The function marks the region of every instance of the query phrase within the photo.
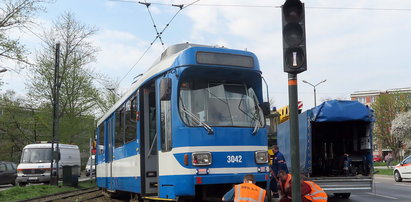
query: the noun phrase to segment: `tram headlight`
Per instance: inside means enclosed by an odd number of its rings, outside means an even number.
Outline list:
[[[261,164],[268,163],[268,152],[266,151],[256,151],[255,154],[255,160],[257,164]]]
[[[204,166],[211,165],[212,161],[212,156],[210,152],[195,152],[193,153],[192,154],[192,165],[199,166]]]

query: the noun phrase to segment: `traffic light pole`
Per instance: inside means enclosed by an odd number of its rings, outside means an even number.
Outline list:
[[[288,77],[289,101],[289,106],[290,128],[290,137],[291,163],[292,185],[292,202],[301,202],[300,178],[300,167],[299,134],[298,111],[298,99],[297,78],[297,74],[290,74],[289,72]]]

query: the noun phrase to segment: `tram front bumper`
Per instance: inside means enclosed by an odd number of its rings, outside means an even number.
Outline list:
[[[195,185],[214,184],[235,184],[242,183],[244,179],[244,176],[249,173],[241,173],[237,174],[211,174],[197,175],[193,177],[194,183]],[[257,182],[267,182],[269,177],[269,173],[250,173],[254,175],[256,183]]]

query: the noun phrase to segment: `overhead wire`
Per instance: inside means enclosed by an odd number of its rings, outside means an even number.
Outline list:
[[[139,58],[137,61],[119,81],[119,85],[124,80],[135,67],[142,59],[146,54],[152,46],[156,40],[160,38],[164,33],[171,23],[175,18],[183,9],[193,5],[194,4],[200,1],[201,0],[197,0],[192,2],[191,3],[184,6],[184,4],[177,5],[175,4],[171,4],[171,6],[178,7],[180,8],[168,22],[165,26],[156,36],[147,48]],[[132,3],[140,3],[138,2],[132,1],[134,2]],[[126,1],[129,2],[131,1]]]
[[[40,36],[28,27],[26,25],[22,24],[21,26],[27,30],[34,35],[43,42],[47,44],[49,42],[46,41]]]
[[[151,4],[146,2],[146,1],[144,2],[137,2],[144,5],[145,5],[149,14],[151,20],[153,24],[153,26],[158,37],[160,41],[163,48],[163,50],[165,50],[164,43],[159,32],[158,31],[156,24],[150,10],[150,6]]]
[[[379,11],[411,11],[411,8],[384,8],[358,7],[330,7],[324,6],[326,7],[308,6],[307,6],[304,8],[313,9],[335,10],[358,10]],[[239,4],[195,4],[195,6],[212,7],[236,7],[257,8],[281,8],[281,6],[277,5],[259,5]],[[169,6],[173,4],[156,2],[151,2],[151,4],[156,5]],[[136,3],[136,1],[128,0],[110,0],[108,1],[123,2]]]
[[[152,45],[156,40],[158,38],[154,39],[152,43],[150,44],[139,58],[128,71],[122,78],[121,80],[120,78],[119,84],[123,81],[134,68],[141,60],[146,54],[152,46]]]

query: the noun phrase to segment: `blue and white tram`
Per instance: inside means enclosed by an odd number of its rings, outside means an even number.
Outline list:
[[[139,197],[147,199],[183,201],[190,198],[196,201],[216,198],[220,199],[234,184],[241,183],[244,175],[251,173],[256,177],[256,182],[265,188],[268,176],[267,131],[262,108],[263,98],[261,73],[256,56],[251,52],[191,44],[185,43],[169,47],[155,64],[133,85],[132,89],[113,106],[98,122],[96,138],[99,146],[96,159],[97,167],[97,185],[107,191],[118,191],[135,193]]]

